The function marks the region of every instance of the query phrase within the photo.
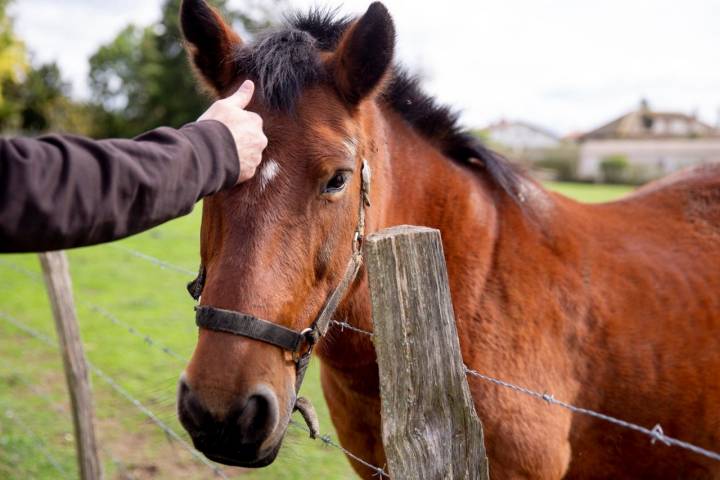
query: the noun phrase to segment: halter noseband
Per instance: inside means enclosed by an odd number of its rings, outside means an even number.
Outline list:
[[[332,317],[338,306],[357,277],[362,263],[362,243],[365,232],[365,211],[370,205],[371,170],[367,162],[363,161],[361,173],[361,190],[358,222],[353,239],[353,251],[341,281],[326,299],[322,309],[310,327],[300,332],[288,328],[244,313],[202,305],[195,307],[197,326],[205,329],[239,335],[273,345],[291,353],[296,366],[296,395],[299,391],[315,345],[326,333],[331,323]],[[296,400],[295,409],[301,413],[308,425],[311,437],[315,438],[318,434],[318,422],[313,407],[307,399],[300,397]],[[195,300],[200,300],[206,277],[205,267],[201,265],[197,279],[188,285],[188,291]]]

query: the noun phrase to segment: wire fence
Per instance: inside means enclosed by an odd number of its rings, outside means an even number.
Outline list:
[[[720,453],[705,449],[665,434],[660,424],[657,424],[651,429],[589,409],[580,407],[558,400],[551,393],[543,393],[483,374],[471,369],[467,365],[463,365],[466,374],[485,381],[494,385],[503,387],[555,406],[563,408],[577,414],[588,416],[624,428],[638,432],[649,437],[651,445],[660,442],[668,446],[673,446],[685,449],[716,461],[720,461]],[[372,337],[372,332],[357,328],[344,322],[334,321],[333,324],[341,328]]]
[[[374,471],[374,476],[381,478],[390,478],[383,468],[378,467],[364,460],[350,451],[346,449],[337,443],[328,435],[322,435],[317,437],[317,440],[327,446],[337,449],[362,465]],[[311,433],[308,427],[291,419],[289,423],[293,427],[298,429],[309,435]]]
[[[114,379],[92,363],[88,361],[88,366],[92,373],[109,385],[115,392],[125,399],[148,418],[153,423],[169,438],[177,443],[186,450],[198,461],[212,470],[215,475],[224,479],[228,478],[220,468],[205,458],[201,453],[196,450],[174,430],[164,422],[153,412],[124,388]],[[57,343],[47,335],[25,324],[14,317],[4,312],[0,312],[0,319],[13,326],[30,336],[40,341],[55,351],[57,348]]]
[[[50,410],[54,410],[59,414],[66,414],[65,410],[58,404],[54,398],[40,388],[37,383],[33,383],[23,376],[16,376],[12,379],[20,383],[33,393],[34,397],[40,399]],[[103,452],[121,473],[124,480],[136,480],[134,476],[128,471],[125,463],[117,458],[108,447],[103,447]],[[41,452],[46,458],[52,455],[43,440],[38,436],[33,434],[33,430],[26,425],[25,430],[26,435],[38,439],[36,442]],[[63,478],[72,478],[68,471],[60,465],[57,461],[59,468],[54,466],[55,470],[62,474]]]
[[[144,415],[170,440],[178,444],[198,462],[211,470],[215,477],[227,479],[227,474],[217,465],[210,461],[194,448],[177,432],[148,407],[127,391],[119,382],[89,361],[88,366],[92,373]],[[187,359],[181,354],[121,319],[104,307],[80,298],[77,302],[102,318],[123,329],[149,347],[156,349],[180,363],[184,363]],[[57,349],[57,342],[46,334],[22,322],[6,312],[0,311],[0,319],[49,347]],[[136,250],[130,248],[113,245],[117,249],[165,270],[184,275],[195,274],[189,270]],[[384,469],[369,463],[337,443],[328,434],[317,438],[324,445],[335,449],[372,470],[375,476],[389,478]],[[26,277],[33,282],[40,285],[45,284],[42,276],[22,266],[4,259],[0,259],[0,267],[13,271]],[[307,427],[291,419],[290,426],[310,436]],[[42,453],[50,453],[44,443],[37,443]],[[117,465],[123,465],[121,460],[111,456],[112,462]],[[38,438],[26,429],[26,433],[34,439]],[[63,472],[63,477],[67,478],[67,472]],[[334,322],[338,325],[343,325],[342,322]],[[132,478],[129,474],[125,478]],[[344,324],[351,329],[350,325]]]
[[[7,409],[5,412],[5,418],[16,424],[29,438],[32,438],[41,454],[54,469],[63,478],[70,478],[70,474],[60,463],[50,451],[47,445],[41,436],[33,429],[12,409]]]
[[[581,407],[556,399],[553,394],[534,390],[481,373],[464,365],[465,373],[469,376],[532,398],[543,402],[547,405],[565,409],[575,414],[591,417],[647,436],[653,445],[659,442],[665,445],[684,449],[713,460],[720,461],[720,453],[703,448],[667,435],[659,424],[649,428],[589,409]],[[228,478],[222,469],[208,460],[196,450],[179,434],[147,407],[120,385],[117,381],[94,365],[90,364],[91,371],[143,414],[170,439],[189,452],[195,460],[210,469],[215,476],[222,478]],[[80,299],[80,303],[92,311],[141,340],[148,346],[160,351],[179,362],[185,362],[186,358],[163,343],[142,332],[99,305]],[[189,269],[178,266],[142,252],[123,246],[113,245],[113,247],[130,255],[162,269],[184,275],[195,275]],[[375,476],[382,478],[390,478],[385,470],[368,462],[344,448],[328,436],[322,436],[317,439],[324,445],[334,448],[373,471]],[[0,318],[29,335],[51,346],[57,347],[56,342],[46,335],[23,323],[6,313],[0,311]],[[0,258],[0,266],[22,274],[39,283],[43,282],[40,275],[14,263]],[[373,337],[373,333],[356,327],[345,322],[335,320],[330,324],[342,333],[347,332]],[[50,464],[61,471],[62,466],[51,456],[46,455],[49,451],[42,452],[43,442],[37,442],[41,447],[41,451]],[[307,427],[291,419],[290,425],[294,428],[309,434]],[[11,409],[4,414],[9,419],[18,423],[22,421]],[[28,429],[24,429],[34,438],[39,438]]]

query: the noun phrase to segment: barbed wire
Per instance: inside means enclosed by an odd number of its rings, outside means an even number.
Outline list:
[[[30,278],[38,281],[42,281],[42,277],[39,273],[32,271],[26,268],[1,258],[0,259],[0,265],[7,269],[12,270],[18,273],[20,273]]]
[[[651,429],[598,412],[588,409],[576,406],[556,399],[552,394],[539,392],[482,374],[463,365],[466,374],[476,377],[499,386],[507,388],[545,402],[548,404],[558,406],[574,413],[588,416],[641,433],[651,438],[651,444],[655,444],[658,441],[668,446],[674,446],[688,450],[716,461],[720,461],[720,453],[714,452],[677,439],[669,436],[665,435],[660,424],[656,425]]]
[[[103,307],[86,300],[79,298],[78,303],[91,311],[93,311],[117,326],[124,329],[141,340],[150,347],[155,348],[183,363],[187,361],[186,357],[176,352],[161,342],[144,333],[127,323],[123,321]],[[0,265],[26,276],[33,281],[39,284],[44,284],[42,277],[38,274],[13,263],[4,260],[0,260]]]
[[[146,334],[138,330],[134,327],[127,323],[122,321],[116,316],[104,308],[98,305],[82,300],[81,299],[80,303],[84,305],[89,309],[97,313],[114,324],[126,330],[131,334],[143,340],[148,346],[153,347],[170,356],[182,363],[186,362],[187,358]]]
[[[669,436],[664,433],[661,425],[657,424],[651,429],[589,409],[576,406],[556,399],[552,394],[542,393],[495,378],[478,372],[463,365],[465,373],[490,383],[507,388],[543,401],[548,404],[557,406],[568,410],[574,413],[588,416],[641,433],[649,437],[653,445],[658,441],[668,446],[674,446],[688,450],[716,461],[720,461],[720,454]],[[339,321],[331,321],[342,329],[346,329],[372,337],[373,333]]]
[[[463,364],[465,373],[495,385],[504,387],[570,411],[574,413],[592,417],[646,435],[650,438],[653,445],[658,441],[668,446],[675,446],[720,462],[720,454],[664,434],[661,424],[655,425],[652,429],[586,408],[576,406],[556,399],[552,394],[539,392],[477,372]],[[165,353],[184,362],[184,358],[150,337],[139,332],[131,326],[120,321],[108,311],[96,305],[91,305],[91,309],[104,316],[117,325],[122,326],[131,333],[142,338],[149,346],[155,346]],[[187,269],[179,267],[144,253],[121,245],[111,245],[115,248],[147,261],[161,268],[171,270],[185,274],[194,275],[195,273]],[[373,333],[356,327],[346,322],[333,320],[330,323],[340,328],[341,332],[347,330],[372,337]],[[340,449],[347,455],[370,468],[383,473],[381,469],[365,462],[336,444],[328,443],[328,438],[319,437],[322,442]],[[0,264],[37,279],[39,275],[0,259]],[[17,327],[34,334],[40,333],[28,327],[25,329],[16,324]],[[291,424],[303,428],[291,420]]]
[[[346,322],[334,320],[331,320],[331,324],[339,327],[341,332],[348,330],[373,337],[373,333],[356,327]]]
[[[132,404],[147,417],[170,438],[177,442],[193,456],[197,460],[212,470],[214,474],[225,480],[229,479],[222,470],[216,465],[211,462],[195,449],[167,424],[160,419],[149,409],[134,397],[111,377],[89,361],[87,363],[90,370],[103,380],[114,390]],[[53,348],[58,348],[57,343],[44,334],[24,324],[8,314],[4,312],[0,312],[0,319],[2,319],[24,332]]]
[[[193,276],[197,275],[197,273],[182,267],[170,263],[150,255],[123,245],[111,244],[110,246],[114,248],[125,252],[140,259],[142,259],[163,269],[174,271],[176,272]]]
[[[50,409],[55,410],[59,413],[64,413],[64,409],[62,407],[58,406],[56,400],[47,393],[40,389],[37,384],[33,383],[21,376],[13,377],[13,381],[18,381],[23,384],[26,388],[32,392],[34,396],[42,400]],[[122,471],[123,477],[129,480],[135,480],[135,477],[130,472],[126,470],[126,464],[115,456],[109,448],[103,445],[102,447],[103,451],[110,459],[110,460],[118,469]]]
[[[328,435],[317,436],[317,440],[321,441],[324,444],[339,450],[349,457],[370,469],[375,471],[374,476],[381,478],[391,478],[384,470],[384,469],[371,464],[354,454],[337,443]],[[292,426],[310,435],[310,431],[308,427],[291,419],[289,423]]]
[[[214,473],[224,479],[228,478],[220,468],[210,462],[193,448],[170,427],[108,375],[89,361],[88,366],[92,372],[102,379],[118,393],[131,403],[161,429],[167,435],[182,445],[197,459],[209,467],[213,469]],[[328,434],[317,438],[324,444],[339,450],[359,463],[374,471],[376,476],[390,478],[388,474],[381,468],[371,464],[338,444]],[[51,346],[56,347],[56,343],[46,335],[26,325],[4,312],[0,312],[0,317],[19,329]],[[291,419],[290,424],[306,433],[310,433],[307,428]],[[348,323],[333,321],[334,324],[348,328],[354,328]],[[359,329],[354,330],[364,333],[370,333]]]
[[[65,478],[69,478],[70,474],[50,452],[48,446],[40,436],[19,416],[11,409],[7,409],[5,412],[5,417],[16,424],[27,435],[35,440],[35,444],[39,449],[50,465],[60,474]]]
[[[2,319],[24,332],[48,345],[54,348],[58,347],[56,341],[47,335],[19,321],[5,312],[0,311],[0,319]]]
[[[159,418],[149,409],[133,396],[113,379],[97,367],[88,362],[89,368],[115,390],[119,394],[131,403],[154,423],[168,436],[173,440],[177,442],[191,454],[196,459],[212,470],[215,475],[226,480],[228,479],[225,473],[216,465],[211,462],[194,448],[169,426]]]

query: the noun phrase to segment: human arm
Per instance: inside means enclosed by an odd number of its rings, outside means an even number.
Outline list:
[[[35,139],[21,138],[0,140],[0,252],[47,251],[101,243],[135,234],[190,212],[199,199],[230,187],[254,174],[266,141],[256,115],[242,111],[246,116],[239,114],[252,96],[252,84],[249,90],[238,91],[239,100],[234,96],[212,107],[202,121],[178,129],[160,128],[146,133],[132,140],[92,140],[76,136],[52,135]]]

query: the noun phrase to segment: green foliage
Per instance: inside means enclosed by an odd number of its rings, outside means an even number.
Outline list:
[[[25,134],[43,133],[51,130],[78,133],[88,133],[90,122],[88,111],[84,106],[74,103],[69,97],[69,87],[63,79],[58,66],[54,63],[35,66],[29,61],[28,54],[22,41],[15,35],[13,21],[7,14],[7,7],[12,0],[0,0],[0,129],[5,132],[21,132]]]
[[[536,162],[533,167],[550,170],[554,173],[554,177],[556,180],[566,182],[575,180],[577,176],[577,162],[575,158],[549,155]]]
[[[7,80],[18,81],[26,70],[28,66],[27,54],[24,43],[15,35],[13,20],[7,13],[7,9],[12,0],[0,0],[0,83],[4,83]],[[0,91],[0,101],[4,100]]]
[[[87,108],[72,101],[69,96],[69,86],[63,79],[56,63],[50,63],[29,69],[21,83],[6,81],[3,87],[6,95],[4,115],[0,120],[0,126],[4,129],[9,129],[31,134],[53,131],[59,131],[73,133],[84,133],[90,130],[90,120]]]
[[[183,47],[179,15],[181,0],[165,0],[160,21],[145,28],[131,25],[122,30],[114,40],[100,48],[90,59],[90,83],[95,105],[96,128],[95,135],[101,137],[130,137],[159,126],[179,127],[198,118],[209,104],[209,98],[202,93],[194,76]],[[252,9],[252,17],[227,8],[227,0],[219,0],[214,2],[226,18],[242,30],[253,31],[268,25],[272,17],[269,6],[265,9]]]
[[[12,0],[0,0],[0,125],[4,124],[14,115],[16,108],[12,101],[6,98],[5,89],[8,84],[14,84],[19,82],[26,71],[29,63],[24,43],[15,35],[13,19],[7,15],[7,8]]]
[[[603,159],[600,164],[600,168],[603,174],[604,182],[612,184],[622,183],[626,181],[626,177],[629,164],[627,157],[623,155],[611,155]]]

